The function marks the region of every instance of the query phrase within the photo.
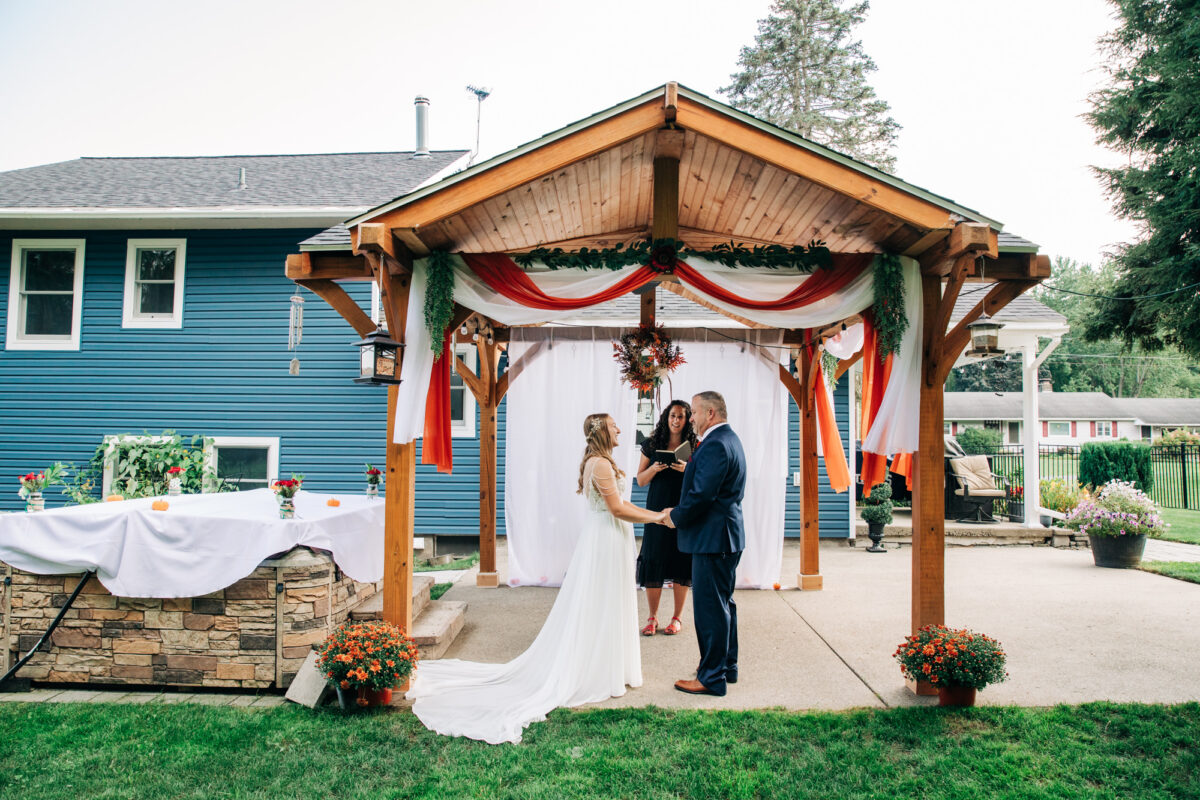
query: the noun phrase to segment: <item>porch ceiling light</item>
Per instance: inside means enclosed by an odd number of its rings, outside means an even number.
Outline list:
[[[998,346],[998,334],[1003,325],[997,322],[984,313],[976,320],[968,324],[972,345],[965,355],[972,357],[986,357],[1004,354],[1004,350]]]
[[[355,383],[378,385],[399,384],[404,344],[390,339],[385,331],[378,328],[356,344],[360,349],[360,375],[354,379]]]

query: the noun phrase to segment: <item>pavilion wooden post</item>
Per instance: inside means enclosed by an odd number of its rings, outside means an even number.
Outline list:
[[[792,375],[783,364],[779,367],[781,380],[798,406],[800,422],[799,441],[800,459],[801,571],[797,578],[797,587],[802,590],[814,591],[823,589],[823,578],[820,573],[819,558],[819,524],[817,430],[815,404],[813,400],[813,390],[819,374],[819,359],[809,346],[801,346],[796,357],[799,379]]]
[[[480,442],[479,490],[480,538],[479,544],[480,562],[477,585],[481,587],[496,588],[499,582],[496,557],[497,453],[497,409],[500,399],[497,383],[499,348],[494,342],[489,344],[482,337],[477,343],[481,396],[479,404],[480,426],[479,434]]]

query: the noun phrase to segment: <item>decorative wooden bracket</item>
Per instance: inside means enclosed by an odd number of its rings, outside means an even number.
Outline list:
[[[852,366],[862,360],[864,351],[860,350],[858,352],[846,359],[839,360],[837,368],[835,372],[835,380],[839,380]]]
[[[351,325],[359,336],[365,337],[377,328],[370,316],[333,280],[296,280],[297,284],[306,288],[313,292],[323,299]]]
[[[960,222],[951,230],[950,235],[929,249],[918,258],[923,274],[944,276],[949,274],[954,267],[959,256],[968,253],[996,258],[998,254],[998,236],[986,223]]]

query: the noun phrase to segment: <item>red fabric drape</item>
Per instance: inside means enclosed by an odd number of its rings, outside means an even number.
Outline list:
[[[737,296],[705,277],[701,273],[681,261],[677,263],[673,273],[682,281],[720,300],[743,308],[762,310],[790,310],[816,302],[841,290],[859,276],[874,261],[874,254],[833,254],[833,270],[819,270],[795,289],[783,297],[773,301],[755,301]]]
[[[823,385],[824,377],[820,375],[814,383],[814,397],[826,471],[829,482],[834,491],[838,493],[846,491],[850,485],[850,475],[844,448],[837,427],[833,407]]]
[[[438,472],[451,473],[453,460],[451,426],[450,374],[453,368],[452,331],[447,330],[444,335],[441,355],[433,364],[425,412],[424,433],[422,447],[422,463],[435,465]]]
[[[878,333],[873,324],[873,316],[869,313],[863,313],[864,330],[862,388],[862,400],[861,439],[865,439],[877,415],[892,367],[892,356],[883,361],[879,357]],[[861,476],[864,495],[876,485],[884,481],[887,474],[887,456],[864,451]]]
[[[501,253],[471,254],[463,253],[461,257],[470,269],[493,290],[505,297],[526,307],[553,310],[570,310],[583,308],[612,300],[631,292],[649,282],[657,274],[648,267],[642,267],[606,291],[589,296],[573,299],[560,298],[546,295],[508,255]]]

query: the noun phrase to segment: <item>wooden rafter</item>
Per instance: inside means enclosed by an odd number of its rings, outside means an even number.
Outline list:
[[[852,366],[860,361],[863,357],[863,351],[859,350],[858,352],[848,358],[839,360],[837,368],[835,372],[835,380],[839,380]]]
[[[306,288],[313,292],[324,300],[348,322],[357,334],[364,337],[375,330],[377,326],[367,313],[333,280],[296,280],[297,284]]]
[[[953,228],[948,236],[923,253],[918,259],[924,274],[946,276],[951,272],[960,256],[966,253],[984,255],[994,258],[998,256],[996,232],[984,223],[960,222]]]
[[[371,267],[362,256],[330,253],[291,253],[286,257],[285,276],[293,281],[308,280],[367,281],[375,279]]]

